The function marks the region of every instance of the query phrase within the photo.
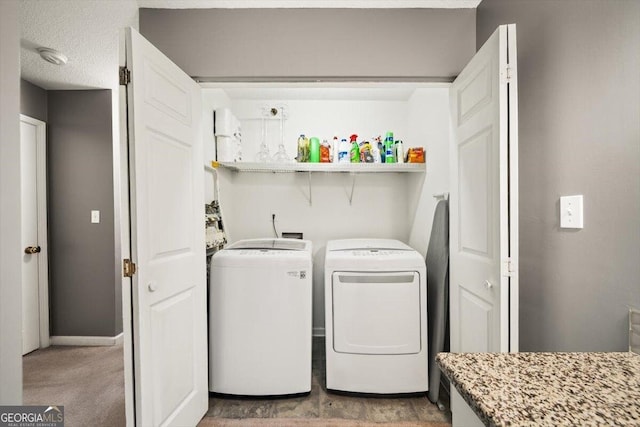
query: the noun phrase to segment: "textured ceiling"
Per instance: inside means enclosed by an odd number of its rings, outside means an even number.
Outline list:
[[[281,7],[351,7],[374,8],[378,7],[395,8],[409,7],[442,8],[475,8],[481,0],[21,0],[21,77],[47,90],[101,88],[118,89],[118,54],[120,29],[131,26],[138,29],[138,7],[163,8],[214,8]],[[60,51],[68,57],[68,63],[63,66],[56,66],[41,59],[36,51],[37,47],[49,47]]]
[[[21,73],[23,78],[45,89],[55,89],[118,88],[118,50],[120,29],[129,26],[138,27],[138,3],[134,0],[21,0]],[[68,64],[61,66],[57,66],[43,61],[35,49],[42,46],[59,50],[68,57]]]

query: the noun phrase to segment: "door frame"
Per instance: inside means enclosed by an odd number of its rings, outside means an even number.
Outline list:
[[[38,281],[39,345],[40,348],[45,348],[50,346],[49,315],[49,292],[48,269],[48,250],[47,209],[46,156],[46,123],[42,121],[20,113],[20,123],[25,123],[35,126],[36,130],[36,185],[38,217],[37,232],[38,245],[42,248],[38,258]]]
[[[128,100],[127,85],[120,84],[118,88],[118,133],[114,132],[114,153],[113,158],[115,198],[117,202],[115,206],[117,214],[114,214],[115,223],[116,259],[116,279],[120,278],[122,290],[123,344],[125,413],[126,426],[133,427],[137,425],[135,415],[136,411],[135,390],[133,332],[132,278],[123,274],[124,260],[131,258],[130,207],[129,182],[129,149],[128,136],[129,130],[127,104]],[[126,41],[125,28],[121,28],[119,34],[119,67],[126,67]],[[118,135],[119,140],[115,142],[115,135]]]

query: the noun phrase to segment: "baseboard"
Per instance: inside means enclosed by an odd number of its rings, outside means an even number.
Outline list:
[[[71,346],[112,346],[121,344],[123,341],[123,333],[121,333],[113,337],[91,336],[50,336],[50,345]]]
[[[323,327],[313,327],[312,334],[315,337],[324,337],[325,335],[325,328]]]

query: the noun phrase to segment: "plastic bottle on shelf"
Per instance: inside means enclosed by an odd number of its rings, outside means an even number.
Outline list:
[[[338,153],[338,162],[341,163],[349,163],[350,161],[349,156],[350,146],[346,139],[343,138],[340,143]]]
[[[378,148],[378,151],[380,155],[380,163],[385,163],[385,154],[386,152],[384,144],[382,140],[381,136],[378,136],[374,138],[375,143]]]
[[[330,146],[329,142],[325,139],[320,146],[320,162],[323,163],[328,163],[331,161],[330,156]]]
[[[354,134],[350,136],[351,147],[350,150],[350,162],[353,163],[359,163],[360,161],[360,151],[359,146],[357,142],[357,136],[358,135]]]
[[[309,141],[304,134],[301,134],[298,139],[297,145],[298,149],[298,153],[296,158],[297,162],[309,162]]]
[[[395,163],[395,155],[394,151],[395,151],[393,134],[394,133],[389,131],[386,134],[384,145],[385,149],[385,163]]]
[[[319,163],[320,161],[320,143],[319,138],[315,137],[311,137],[309,141],[309,162],[314,163]]]
[[[373,138],[373,142],[370,144],[371,146],[370,152],[373,159],[373,163],[381,163],[381,159],[380,150],[378,146],[378,142],[379,138]]]
[[[404,163],[404,150],[403,141],[401,140],[397,140],[395,144],[396,155],[397,163]]]
[[[337,136],[334,136],[332,141],[331,144],[330,156],[332,164],[333,163],[338,163],[339,157],[338,153],[340,144],[339,140]]]

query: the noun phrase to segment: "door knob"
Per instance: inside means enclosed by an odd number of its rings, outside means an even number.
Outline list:
[[[155,292],[157,290],[157,286],[156,283],[152,282],[149,282],[148,285],[148,290],[151,292]]]
[[[485,279],[484,284],[487,290],[491,290],[493,288],[493,284],[487,280],[486,281]]]
[[[39,246],[29,246],[24,249],[25,254],[35,254],[41,252],[41,247]]]

